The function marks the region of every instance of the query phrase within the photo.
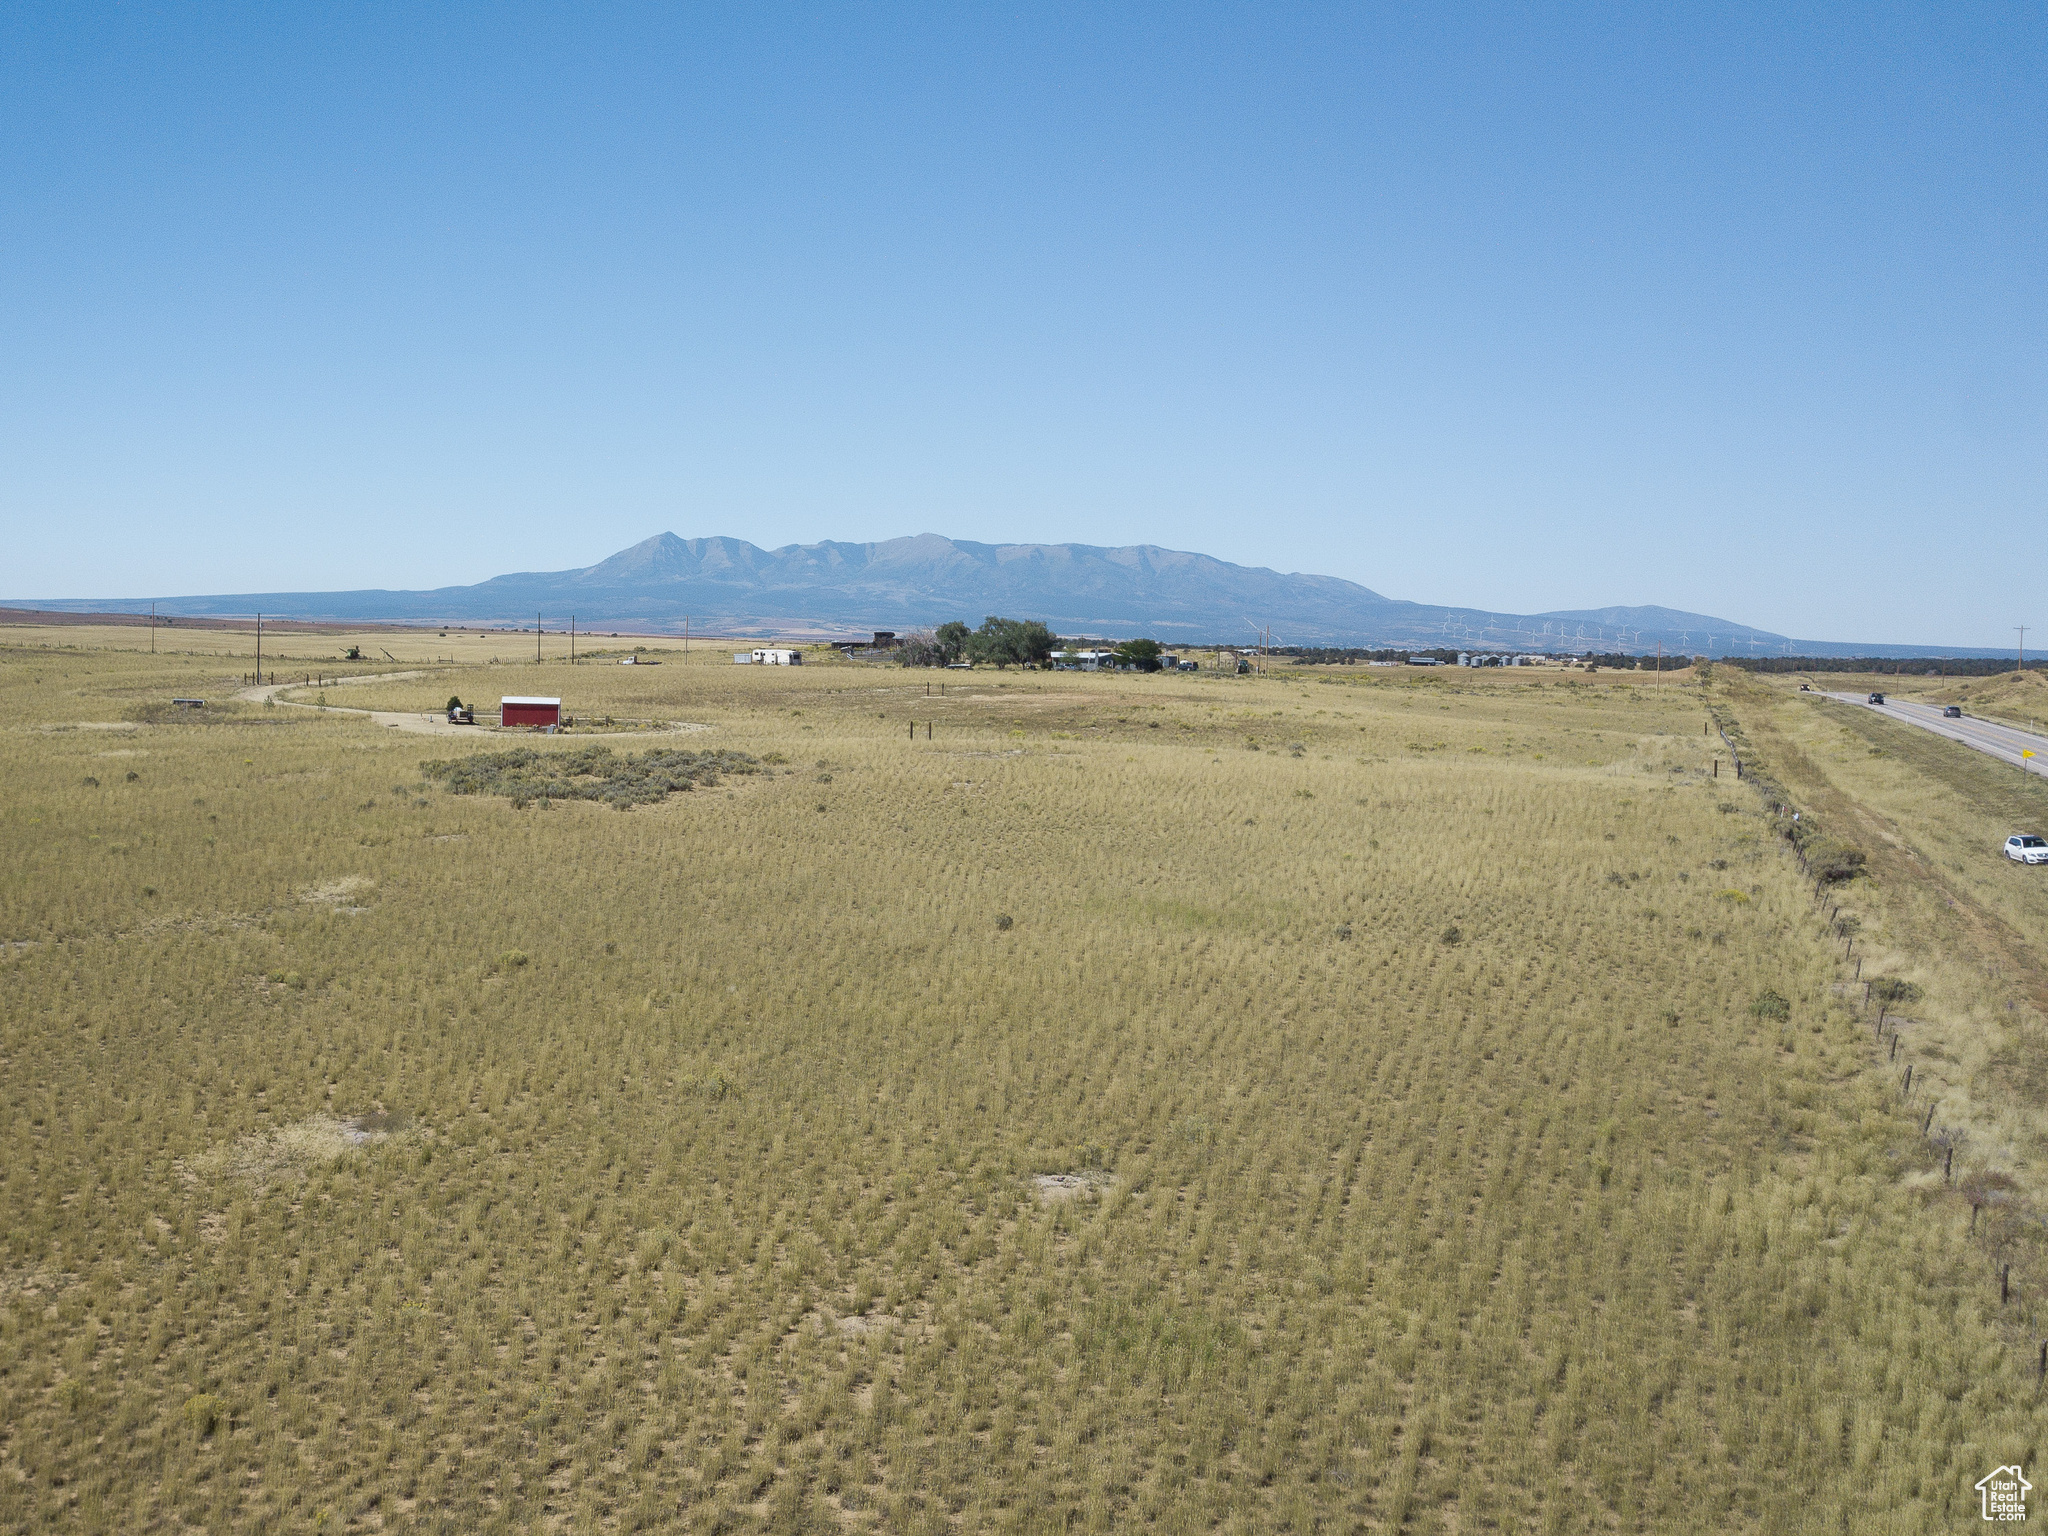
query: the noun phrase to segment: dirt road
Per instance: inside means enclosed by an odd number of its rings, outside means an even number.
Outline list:
[[[273,700],[281,706],[364,717],[381,726],[418,734],[453,736],[458,735],[478,736],[489,734],[478,726],[449,724],[444,714],[364,710],[342,706],[314,704],[279,697],[286,689],[306,686],[300,682],[253,686],[241,690],[234,696],[240,701],[259,703]],[[413,679],[427,674],[416,670],[353,677],[326,684],[329,688]]]
[[[286,689],[306,687],[302,682],[261,685],[242,689],[234,696],[241,701],[259,703],[273,699],[279,706],[364,717],[376,725],[409,733],[435,736],[503,739],[505,732],[481,725],[450,723],[443,712],[408,712],[367,710],[343,706],[314,704],[282,697]],[[708,725],[676,722],[663,731],[576,733],[575,740],[584,741],[596,739],[646,739],[667,734],[688,733],[709,729]],[[326,684],[328,688],[411,679],[429,675],[423,671],[416,670],[353,677]]]

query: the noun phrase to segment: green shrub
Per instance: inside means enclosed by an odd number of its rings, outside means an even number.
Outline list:
[[[620,757],[607,746],[596,745],[569,752],[544,752],[530,747],[422,764],[426,776],[444,781],[448,793],[500,795],[522,804],[531,799],[597,800],[622,810],[660,801],[671,792],[718,785],[723,774],[751,774],[759,771],[757,759],[748,754],[722,750],[692,751],[676,748]]]
[[[187,1398],[182,1407],[182,1416],[201,1438],[210,1437],[227,1419],[226,1406],[219,1397],[211,1393],[199,1393]]]
[[[1853,878],[1862,872],[1866,861],[1863,851],[1824,837],[1815,841],[1808,851],[1809,867],[1817,879],[1829,883],[1839,883]]]

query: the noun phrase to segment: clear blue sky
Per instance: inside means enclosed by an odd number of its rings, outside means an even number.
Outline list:
[[[984,541],[1148,542],[1353,579],[1393,596],[1514,611],[1658,601],[1812,638],[2005,645],[2016,622],[2048,624],[2048,13],[2033,2],[1916,7],[1246,7],[10,6],[0,18],[0,598],[438,585],[590,562],[660,529],[782,543],[934,531]]]

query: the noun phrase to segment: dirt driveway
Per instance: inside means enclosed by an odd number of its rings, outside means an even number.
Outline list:
[[[334,705],[311,704],[279,696],[287,689],[307,686],[302,683],[281,683],[255,686],[240,690],[234,697],[242,701],[258,703],[274,700],[280,706],[368,718],[375,725],[415,734],[446,737],[501,738],[508,734],[497,728],[468,724],[451,724],[443,712],[410,712],[367,710]],[[576,740],[613,739],[644,739],[668,734],[689,733],[710,729],[708,725],[678,722],[663,731],[576,733]],[[411,679],[430,675],[422,670],[356,676],[325,685],[330,688]]]

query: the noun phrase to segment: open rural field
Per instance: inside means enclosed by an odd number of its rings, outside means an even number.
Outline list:
[[[0,1166],[0,1528],[64,1531],[1944,1531],[1975,1517],[1977,1478],[2039,1457],[2041,1292],[2025,1271],[2002,1303],[1998,1271],[2041,1152],[2023,1124],[1968,1140],[1947,1175],[1851,978],[1908,977],[1981,1028],[2039,1029],[2033,994],[1956,952],[1887,864],[1818,901],[1757,787],[1712,774],[1717,709],[1823,820],[1881,793],[1900,762],[1864,755],[1798,696],[1746,678],[1303,670],[1260,678],[951,674],[842,665],[736,669],[716,652],[650,669],[501,661],[428,633],[393,655],[427,675],[342,690],[379,710],[550,692],[576,714],[700,726],[651,739],[679,790],[619,771],[634,741],[414,737],[284,702],[167,710],[176,692],[228,700],[254,661],[232,647],[150,657],[132,630],[9,635],[0,649],[0,1100],[13,1153]],[[2039,896],[1957,887],[2016,930]],[[436,764],[514,748],[534,761],[453,772]],[[1962,1178],[2012,1198],[1973,1215]],[[294,635],[296,671],[332,663]]]
[[[438,662],[534,664],[537,644],[544,660],[567,661],[572,637],[549,628],[543,633],[466,629],[403,629],[392,627],[292,626],[281,629],[272,625],[263,634],[263,664],[266,677],[274,668],[280,677],[320,669],[329,676]],[[167,621],[156,629],[153,642],[159,663],[215,664],[191,675],[228,680],[255,670],[255,623],[182,625]],[[47,650],[58,653],[152,654],[150,631],[142,626],[14,624],[0,625],[0,651]],[[578,655],[616,658],[637,649],[664,651],[669,640],[586,632],[573,637]],[[710,650],[723,646],[728,663],[733,644],[702,637],[692,644]],[[344,663],[338,659],[351,647],[363,653],[360,663]],[[220,665],[231,660],[240,663],[241,673],[227,674]]]

